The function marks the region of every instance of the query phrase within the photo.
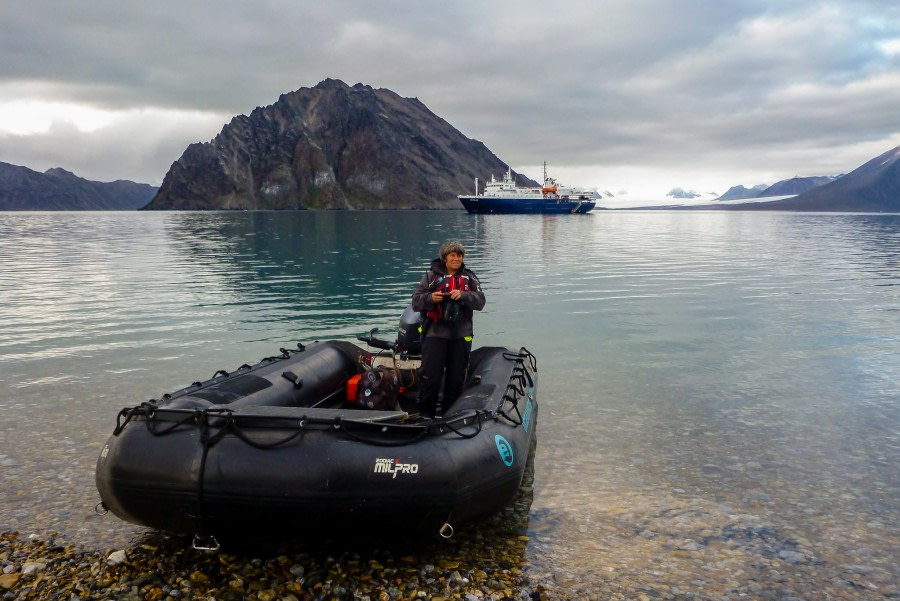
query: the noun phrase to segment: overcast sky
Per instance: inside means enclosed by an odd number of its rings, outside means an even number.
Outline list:
[[[232,117],[275,102],[281,94],[331,78],[383,88],[418,99],[470,138],[477,139],[514,168],[538,179],[542,160],[561,182],[631,195],[662,196],[675,187],[722,193],[732,184],[757,185],[791,177],[841,174],[900,144],[900,3],[896,0],[589,0],[581,2],[478,0],[322,0],[125,1],[121,0],[4,0],[0,5],[0,161],[39,170],[58,166],[95,180],[127,179],[158,185],[189,143],[210,141]]]

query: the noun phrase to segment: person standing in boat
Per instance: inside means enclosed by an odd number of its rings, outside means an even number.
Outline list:
[[[448,240],[441,245],[439,252],[440,257],[433,260],[429,269],[417,286],[412,296],[412,309],[423,313],[422,374],[421,408],[426,417],[435,417],[442,376],[445,380],[442,407],[444,413],[459,396],[464,385],[473,338],[473,312],[483,308],[486,300],[477,277],[463,262],[465,250],[460,241]]]

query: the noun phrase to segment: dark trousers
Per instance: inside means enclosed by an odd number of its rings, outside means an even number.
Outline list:
[[[472,343],[462,338],[449,339],[430,337],[425,337],[422,348],[422,378],[421,409],[427,416],[435,416],[442,377],[444,378],[444,392],[441,405],[445,413],[460,394],[464,385]]]

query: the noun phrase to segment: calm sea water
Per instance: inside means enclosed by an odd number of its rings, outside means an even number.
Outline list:
[[[467,248],[466,262],[481,278],[489,303],[476,318],[476,343],[526,347],[537,356],[540,375],[539,443],[528,558],[536,572],[567,573],[576,587],[593,578],[588,571],[669,552],[674,540],[695,540],[739,526],[779,534],[782,545],[829,565],[865,565],[870,579],[900,578],[900,285],[900,215],[648,211],[596,213],[588,216],[472,216],[455,212],[138,213],[0,213],[0,526],[28,533],[57,531],[73,542],[96,548],[112,548],[139,531],[110,517],[95,516],[94,462],[120,408],[276,352],[282,346],[328,338],[351,339],[375,326],[390,337],[417,281],[444,238],[460,238]]]

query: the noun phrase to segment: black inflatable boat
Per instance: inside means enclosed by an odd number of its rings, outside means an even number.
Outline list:
[[[486,347],[473,350],[465,389],[459,399],[435,418],[420,417],[416,408],[416,369],[420,360],[400,344],[404,332],[401,322],[401,337],[391,345],[370,336],[359,339],[384,350],[372,352],[347,341],[324,341],[288,350],[228,373],[220,370],[210,379],[119,412],[115,429],[99,456],[95,475],[102,507],[129,522],[171,532],[195,535],[195,546],[216,546],[215,539],[249,536],[304,538],[351,531],[380,534],[432,531],[449,537],[454,529],[500,511],[515,497],[535,443],[537,370],[535,357],[525,349]],[[400,374],[401,387],[395,396],[371,409],[359,391],[387,373]]]

